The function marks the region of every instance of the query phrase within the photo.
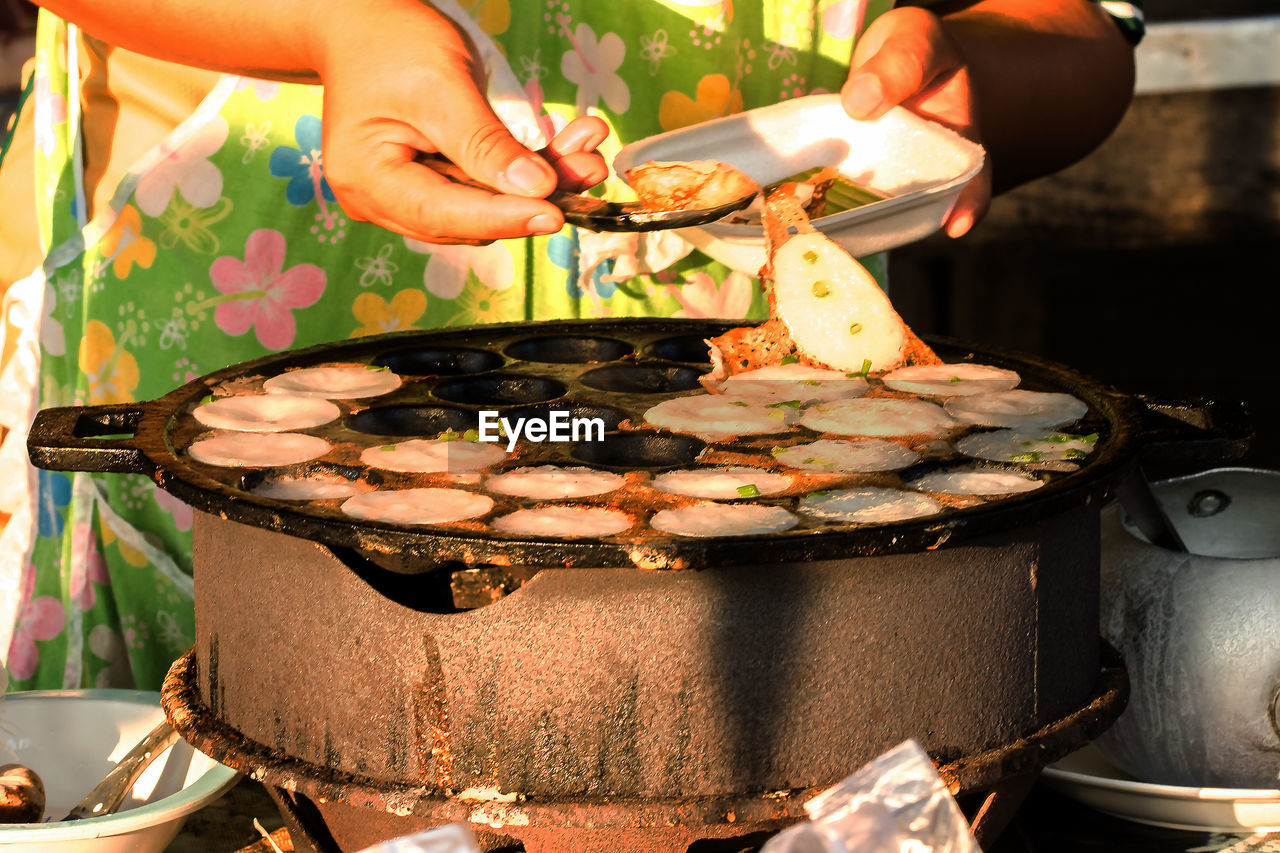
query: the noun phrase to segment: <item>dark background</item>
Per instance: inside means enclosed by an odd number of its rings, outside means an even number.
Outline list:
[[[919,332],[954,336],[979,345],[1013,349],[1054,359],[1125,391],[1181,398],[1199,396],[1246,400],[1257,433],[1247,463],[1280,469],[1280,402],[1273,372],[1273,348],[1280,336],[1280,88],[1271,86],[1138,96],[1115,134],[1087,159],[1057,175],[1029,184],[997,199],[987,220],[958,242],[939,235],[891,254],[893,302]],[[1147,22],[1280,13],[1275,0],[1233,0],[1211,3],[1147,0]]]

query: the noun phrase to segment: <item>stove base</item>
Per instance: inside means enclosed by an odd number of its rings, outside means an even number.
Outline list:
[[[378,842],[450,822],[470,823],[486,853],[592,853],[738,853],[758,848],[769,835],[805,817],[802,804],[818,791],[806,789],[765,794],[664,801],[482,801],[426,796],[420,790],[406,790],[281,754],[249,739],[222,722],[200,701],[195,656],[190,652],[175,663],[166,680],[162,700],[169,719],[182,736],[199,750],[267,785],[293,835],[296,850],[306,853],[348,853]],[[1105,645],[1102,666],[1091,698],[1084,706],[1018,740],[938,767],[939,772],[968,815],[975,835],[984,847],[994,841],[1032,785],[1041,768],[1092,740],[1122,713],[1128,697],[1128,676],[1116,652]]]

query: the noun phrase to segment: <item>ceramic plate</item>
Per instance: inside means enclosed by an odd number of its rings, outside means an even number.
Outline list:
[[[1280,790],[1200,788],[1153,784],[1138,781],[1107,762],[1095,748],[1089,746],[1046,768],[1042,774],[1047,786],[1086,805],[1113,816],[1152,825],[1176,829],[1216,832],[1233,832],[1280,829]]]

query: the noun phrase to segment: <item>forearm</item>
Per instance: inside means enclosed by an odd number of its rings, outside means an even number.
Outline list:
[[[1086,0],[984,0],[929,7],[941,15],[945,30],[955,40],[969,67],[977,97],[982,141],[991,154],[994,184],[997,192],[1072,164],[1101,143],[1117,125],[1131,100],[1134,74],[1132,47],[1097,4]]]
[[[378,52],[381,39],[373,33],[396,33],[420,38],[428,45],[434,27],[453,27],[427,4],[416,0],[224,0],[212,4],[201,0],[38,0],[40,5],[80,27],[87,34],[116,47],[173,62],[206,69],[290,82],[319,83],[328,57],[334,50],[346,48],[350,55]]]

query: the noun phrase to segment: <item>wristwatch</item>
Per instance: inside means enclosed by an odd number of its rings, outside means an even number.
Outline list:
[[[1144,19],[1141,0],[1096,0],[1101,8],[1111,17],[1127,40],[1135,46],[1141,41],[1145,33]]]

